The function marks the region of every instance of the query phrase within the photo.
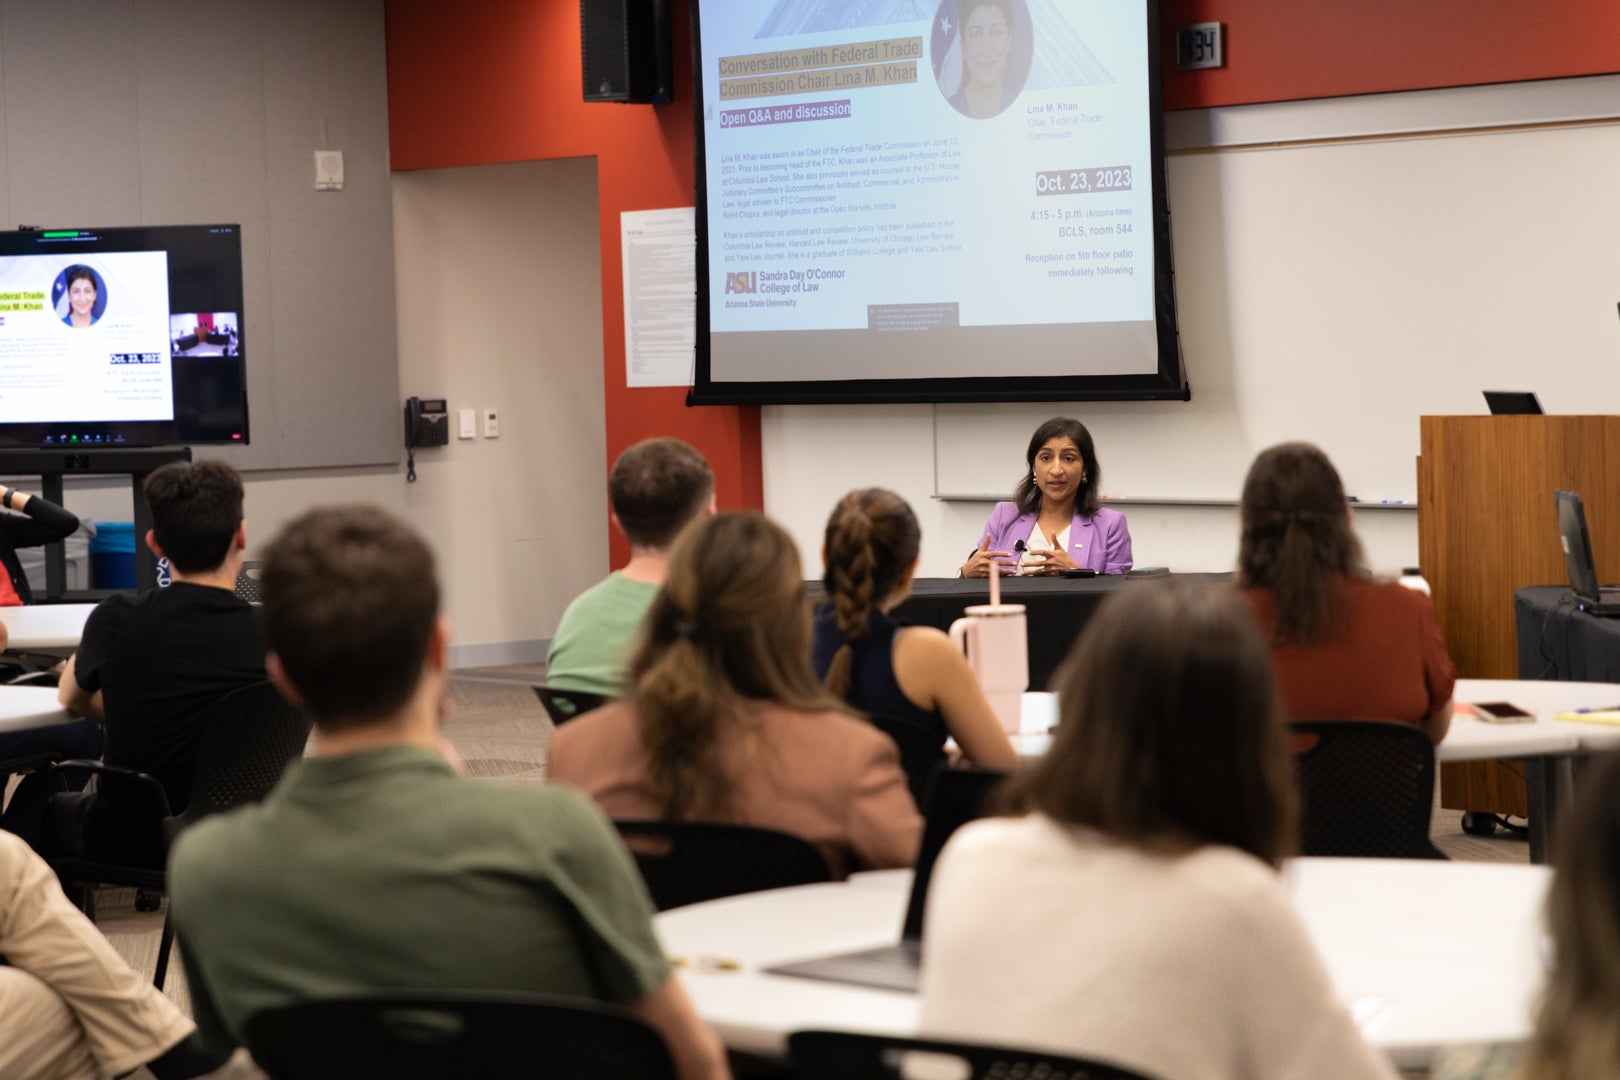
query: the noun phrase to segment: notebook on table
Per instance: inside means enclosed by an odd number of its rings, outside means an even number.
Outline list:
[[[900,941],[895,944],[765,968],[767,973],[913,992],[919,989],[924,911],[933,868],[947,840],[961,826],[981,816],[988,793],[1008,775],[999,769],[938,769],[930,791],[924,831]]]
[[[1620,587],[1599,587],[1582,499],[1579,494],[1555,489],[1555,503],[1568,576],[1579,609],[1599,617],[1620,617]]]

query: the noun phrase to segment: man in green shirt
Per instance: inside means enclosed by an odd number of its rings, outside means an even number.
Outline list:
[[[268,550],[262,574],[268,671],[284,694],[307,705],[316,721],[316,754],[297,764],[263,804],[202,821],[180,837],[169,863],[171,908],[200,1037],[211,1047],[237,1046],[247,1019],[259,1010],[299,1000],[382,990],[488,989],[544,992],[622,1003],[641,1015],[663,1034],[683,1079],[727,1076],[723,1047],[695,1014],[654,937],[649,903],[639,873],[608,822],[583,795],[561,786],[502,786],[459,777],[441,754],[447,644],[432,556],[416,534],[378,509],[315,510],[292,523]]]
[[[684,526],[702,513],[714,513],[714,478],[708,463],[694,447],[673,437],[647,439],[626,449],[615,462],[610,474],[609,491],[612,521],[631,543],[631,558],[626,566],[576,597],[566,609],[550,646],[546,680],[550,686],[611,696],[624,694],[628,662],[640,621],[666,576],[667,550]]]

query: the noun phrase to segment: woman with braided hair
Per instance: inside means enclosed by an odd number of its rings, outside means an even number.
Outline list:
[[[1017,757],[966,661],[943,633],[931,627],[903,627],[888,613],[908,595],[918,560],[921,533],[911,507],[895,493],[874,487],[851,492],[834,508],[824,535],[825,590],[828,600],[815,615],[813,666],[829,692],[870,715],[917,724],[944,740],[953,737],[967,759],[981,765],[1012,767]]]
[[[1263,451],[1250,468],[1242,493],[1238,577],[1271,649],[1288,719],[1381,719],[1414,723],[1438,743],[1449,729],[1455,673],[1429,598],[1398,584],[1374,581],[1364,568],[1341,479],[1326,455],[1310,443],[1287,443]]]
[[[794,833],[818,845],[838,878],[852,870],[904,867],[915,863],[922,827],[893,741],[846,709],[818,683],[809,666],[809,620],[799,552],[785,531],[759,514],[725,513],[689,524],[670,549],[667,578],[644,617],[630,672],[631,690],[625,697],[558,727],[548,748],[548,777],[586,791],[611,818],[730,822]]]

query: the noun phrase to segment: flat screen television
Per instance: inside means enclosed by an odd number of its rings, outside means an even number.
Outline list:
[[[0,447],[57,449],[248,443],[249,439],[240,226],[230,224],[0,231]]]

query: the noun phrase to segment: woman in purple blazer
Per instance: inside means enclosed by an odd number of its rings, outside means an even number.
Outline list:
[[[1132,567],[1131,541],[1124,514],[1097,505],[1101,473],[1090,434],[1078,420],[1057,417],[1039,426],[1032,437],[1027,452],[1028,471],[1017,487],[1014,501],[998,503],[987,522],[978,547],[960,570],[965,577],[987,577],[992,560],[1001,564],[1003,571],[1053,576],[1065,570],[1087,568],[1103,573],[1122,574]]]

